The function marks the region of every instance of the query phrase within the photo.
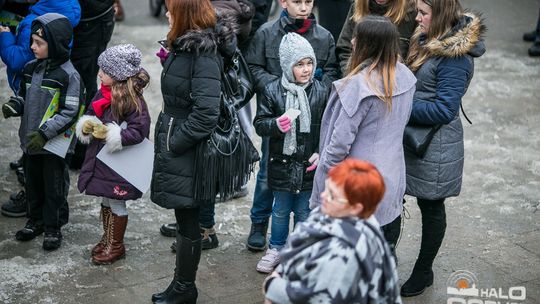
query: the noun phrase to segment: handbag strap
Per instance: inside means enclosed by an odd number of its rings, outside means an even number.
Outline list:
[[[469,123],[470,124],[472,125],[472,122],[471,121],[466,114],[463,107],[463,103],[461,103],[460,106],[462,112],[465,118]]]

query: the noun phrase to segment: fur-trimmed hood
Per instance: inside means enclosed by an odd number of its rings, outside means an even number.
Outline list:
[[[468,54],[474,57],[479,57],[485,53],[486,49],[484,44],[483,37],[487,29],[480,14],[470,12],[466,12],[449,33],[439,38],[435,38],[428,41],[422,41],[422,35],[417,27],[415,36],[419,35],[420,43],[435,56],[448,57],[456,57]]]
[[[231,14],[221,14],[217,16],[217,23],[215,28],[209,28],[202,30],[191,30],[176,39],[173,43],[173,50],[178,51],[200,53],[215,53],[218,51],[225,57],[232,56],[237,46],[237,38],[236,40],[237,27],[235,19]]]

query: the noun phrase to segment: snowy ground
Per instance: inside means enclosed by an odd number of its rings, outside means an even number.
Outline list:
[[[464,101],[464,108],[474,124],[464,125],[466,160],[462,195],[447,202],[448,224],[447,235],[434,266],[435,282],[422,296],[405,300],[405,303],[442,303],[447,301],[447,280],[455,270],[466,270],[476,274],[478,288],[501,288],[505,295],[512,286],[525,286],[527,290],[526,301],[513,301],[517,303],[540,303],[540,211],[540,153],[540,59],[526,56],[528,45],[521,40],[522,33],[533,29],[540,4],[538,0],[507,1],[503,0],[464,0],[463,5],[483,12],[489,28],[487,39],[488,52],[476,64],[475,76]],[[172,240],[159,235],[159,225],[174,221],[173,213],[151,204],[147,194],[140,200],[129,203],[130,220],[126,236],[127,258],[110,266],[94,266],[89,261],[90,249],[100,237],[99,204],[97,199],[79,194],[74,187],[78,174],[71,172],[70,223],[63,228],[64,240],[62,247],[57,252],[47,253],[41,249],[42,236],[25,244],[14,240],[14,233],[24,225],[25,219],[0,218],[0,303],[149,303],[151,294],[167,286],[174,268],[174,256],[168,248]],[[246,251],[244,244],[249,228],[249,211],[253,190],[252,180],[248,197],[216,206],[216,217],[220,248],[202,253],[197,282],[200,292],[200,303],[260,303],[262,299],[260,288],[264,276],[254,270],[260,255]],[[160,66],[154,54],[158,47],[157,42],[167,31],[164,17],[158,20],[149,16],[147,0],[125,1],[127,20],[116,26],[112,44],[129,42],[137,45],[144,52],[143,64],[153,79],[145,94],[154,122],[161,107],[159,87]],[[18,190],[15,174],[8,170],[8,163],[19,156],[17,133],[18,120],[0,120],[0,200],[5,202],[11,192]],[[409,215],[405,222],[401,241],[398,248],[400,282],[407,280],[415,260],[420,240],[419,209],[410,198],[406,206]],[[6,82],[4,65],[0,69],[0,90],[6,100],[9,93]]]

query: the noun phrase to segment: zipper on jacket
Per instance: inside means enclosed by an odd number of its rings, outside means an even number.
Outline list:
[[[168,128],[166,141],[167,151],[170,152],[169,142],[170,134],[172,128],[173,120],[174,118],[172,117],[171,116],[168,124]]]

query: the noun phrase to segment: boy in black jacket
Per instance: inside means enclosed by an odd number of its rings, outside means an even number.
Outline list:
[[[54,250],[60,247],[62,238],[60,229],[68,220],[67,196],[69,188],[69,178],[66,164],[66,160],[73,152],[75,142],[70,129],[76,121],[81,111],[81,102],[83,90],[80,77],[69,59],[69,43],[72,38],[73,29],[68,19],[62,15],[50,12],[37,18],[32,22],[31,48],[37,58],[25,65],[19,92],[20,99],[13,99],[3,105],[2,110],[5,117],[22,116],[19,132],[20,141],[24,156],[24,168],[26,179],[25,189],[27,193],[28,213],[28,221],[24,228],[15,233],[18,241],[29,241],[44,232],[43,249]],[[63,152],[53,149],[53,143],[65,148]],[[50,145],[45,146],[49,141]]]

